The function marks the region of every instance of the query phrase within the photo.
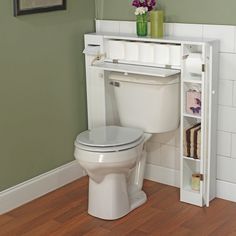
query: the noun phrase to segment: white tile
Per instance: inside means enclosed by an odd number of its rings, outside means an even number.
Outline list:
[[[176,130],[175,133],[175,146],[179,148],[180,146],[180,128]]]
[[[231,133],[220,131],[218,131],[217,134],[217,154],[222,156],[226,156],[230,157],[231,153]]]
[[[234,81],[233,88],[233,106],[236,107],[236,81]]]
[[[136,22],[134,21],[120,21],[120,33],[131,34],[136,34]]]
[[[101,20],[100,23],[100,32],[105,33],[119,33],[120,29],[120,23],[121,22],[117,21]]]
[[[226,53],[220,53],[220,66],[219,75],[220,79],[231,80],[236,80],[236,54]]]
[[[219,199],[220,198],[230,201],[236,202],[236,185],[233,183],[228,182],[224,181],[217,180],[216,183],[217,184],[216,187],[217,192],[216,195]]]
[[[220,41],[220,51],[223,52],[229,52],[233,53],[234,52],[235,34],[235,28],[234,26],[218,25],[203,25],[203,37],[206,38],[219,39]]]
[[[174,24],[172,23],[164,23],[164,35],[167,36],[173,36]]]
[[[235,33],[234,38],[235,42],[234,43],[234,53],[236,53],[236,26],[234,26],[234,29]]]
[[[203,26],[199,24],[182,24],[177,23],[173,24],[173,36],[182,37],[195,37],[202,38],[203,34]]]
[[[180,148],[176,148],[175,151],[175,160],[176,166],[175,164],[175,169],[180,170]]]
[[[100,27],[101,21],[102,20],[95,20],[95,28],[97,33],[100,33],[101,31]]]
[[[178,155],[175,147],[168,145],[161,145],[161,166],[164,167],[172,169],[179,169],[180,161],[179,155]]]
[[[176,131],[171,131],[173,132],[169,132],[154,134],[151,139],[151,142],[157,142],[162,144],[166,144],[170,145],[175,146],[176,135]]]
[[[232,143],[231,156],[232,158],[236,158],[236,134],[232,134]]]
[[[218,156],[217,159],[217,179],[233,183],[236,183],[236,170],[235,172],[236,164],[236,159],[226,157]]]
[[[222,131],[231,132],[236,133],[236,108],[230,107],[219,106],[218,117],[218,129]]]
[[[232,106],[233,96],[233,81],[227,80],[219,80],[219,104],[222,105],[228,106]]]
[[[147,144],[147,163],[150,163],[151,164],[160,166],[161,164],[161,154],[160,147],[161,147],[160,143],[154,142],[150,142],[150,140]]]

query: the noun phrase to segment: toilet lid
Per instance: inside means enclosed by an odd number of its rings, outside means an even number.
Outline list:
[[[133,128],[122,127],[114,126],[105,126],[107,127],[102,127],[91,129],[93,130],[88,130],[78,135],[76,139],[76,143],[92,147],[111,147],[125,145],[138,141],[143,135],[143,131],[139,129]]]

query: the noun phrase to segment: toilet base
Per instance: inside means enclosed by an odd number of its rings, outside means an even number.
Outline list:
[[[136,191],[129,194],[128,191],[127,183],[125,174],[117,173],[113,174],[109,174],[103,179],[101,183],[96,183],[91,177],[89,180],[89,194],[88,213],[93,216],[103,219],[108,220],[114,220],[122,217],[128,214],[128,213],[141,205],[146,202],[147,198],[145,193],[142,191]]]
[[[145,203],[147,201],[147,197],[144,191],[141,191],[137,192],[131,195],[130,198],[130,211],[131,211]]]

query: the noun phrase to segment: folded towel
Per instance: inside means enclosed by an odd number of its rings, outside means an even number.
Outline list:
[[[201,142],[201,127],[198,127],[200,128],[194,130],[194,151],[193,158],[198,159],[200,159],[200,155],[198,154],[200,154],[199,150],[201,145],[200,140]]]
[[[183,136],[183,152],[184,156],[188,157],[197,158],[197,152],[198,148],[197,147],[198,133],[195,133],[201,129],[201,123],[198,123],[191,127],[186,129],[184,129]],[[195,140],[196,138],[196,142]]]
[[[200,128],[201,124],[197,125],[199,126],[193,127],[190,129],[190,157],[195,158],[196,158],[197,154],[196,156],[195,154],[197,150],[197,141],[196,143],[194,139],[195,137],[196,135],[197,137],[197,129],[198,131],[201,127]]]
[[[197,158],[200,159],[201,155],[201,128],[198,132],[197,137]]]

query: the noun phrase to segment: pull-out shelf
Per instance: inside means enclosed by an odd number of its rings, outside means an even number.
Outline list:
[[[153,76],[164,77],[168,77],[173,75],[180,74],[180,70],[172,69],[161,68],[148,66],[143,66],[127,64],[123,64],[119,63],[119,64],[108,62],[102,62],[93,65],[90,67],[108,71],[120,72],[127,73],[136,74]]]

